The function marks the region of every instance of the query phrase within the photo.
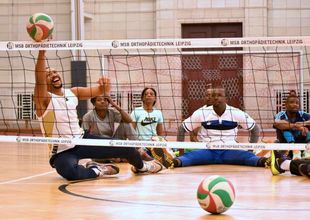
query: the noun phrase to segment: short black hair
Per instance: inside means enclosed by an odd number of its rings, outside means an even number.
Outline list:
[[[219,85],[220,86],[216,86],[212,88],[213,91],[218,90],[223,90],[224,92],[225,97],[228,95],[226,90],[223,86]]]
[[[141,94],[141,99],[143,102],[143,98],[147,90],[149,89],[153,91],[155,95],[155,98],[157,98],[157,93],[155,89],[151,87],[147,87],[145,88],[144,88]],[[153,107],[155,105],[156,101],[156,99],[153,104]]]
[[[289,99],[294,98],[299,99],[299,97],[298,96],[294,94],[291,94],[287,96],[286,101],[286,103]]]
[[[289,93],[289,95],[293,95],[297,96],[297,94],[296,90],[290,90]]]
[[[98,96],[94,96],[96,97],[92,97],[91,100],[90,100],[93,105],[95,105],[96,100]]]

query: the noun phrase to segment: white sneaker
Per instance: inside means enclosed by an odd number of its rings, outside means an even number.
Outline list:
[[[105,177],[118,174],[119,173],[119,169],[116,165],[112,164],[101,164],[94,161],[90,161],[86,163],[86,168],[96,169],[100,172],[99,173],[98,177]]]
[[[146,167],[146,170],[139,170],[135,167],[132,166],[131,168],[132,172],[137,174],[148,173],[152,174],[157,173],[162,170],[164,169],[162,168],[164,168],[162,164],[155,160],[151,160],[153,161],[145,161],[143,162],[145,167]]]

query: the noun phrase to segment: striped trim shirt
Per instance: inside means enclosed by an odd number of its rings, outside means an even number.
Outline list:
[[[198,134],[198,140],[202,142],[212,143],[216,144],[225,143],[236,143],[236,140],[239,126],[247,130],[252,130],[255,125],[255,121],[248,114],[237,108],[227,105],[226,106],[225,112],[220,116],[214,111],[213,106],[204,106],[195,111],[190,117],[183,121],[183,128],[189,132],[201,126],[201,128]]]

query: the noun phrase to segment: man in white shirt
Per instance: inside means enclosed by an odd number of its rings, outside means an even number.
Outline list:
[[[223,144],[236,143],[237,134],[240,127],[250,131],[250,143],[257,143],[259,135],[259,129],[254,120],[246,113],[234,107],[227,105],[225,90],[222,88],[215,88],[212,90],[213,106],[204,106],[197,110],[188,118],[182,123],[182,127],[186,132],[191,132],[200,126],[201,128],[198,134],[198,141],[215,144]],[[190,151],[181,156],[174,159],[174,167],[211,164],[222,164],[243,165],[264,167],[267,160],[267,158],[257,156],[252,152],[241,150],[216,150],[202,149],[200,150]]]

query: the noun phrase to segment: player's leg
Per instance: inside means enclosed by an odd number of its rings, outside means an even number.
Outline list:
[[[242,165],[253,166],[265,167],[266,166],[265,163],[267,162],[267,158],[258,156],[253,153],[249,151],[237,150],[225,150],[222,155],[221,157],[223,161],[224,165],[225,164]]]
[[[133,128],[130,123],[127,123],[121,122],[116,129],[114,134],[113,137],[114,139],[127,140],[125,139],[132,140],[139,140],[135,130]]]
[[[133,140],[139,140],[139,139],[136,132],[133,128],[130,123],[120,123],[117,129],[116,130],[113,138],[115,139],[119,139],[126,140],[124,139]],[[144,161],[152,161],[153,159],[147,152],[144,148],[137,148],[137,149],[141,156]]]
[[[128,162],[130,164],[135,168],[131,169],[136,173],[141,173],[139,172],[148,173],[156,173],[162,170],[163,168],[162,164],[159,163],[154,160],[150,161],[143,161],[141,157],[139,152],[135,148],[127,147],[114,147],[94,146],[76,146],[77,152],[81,159],[88,158],[96,158],[100,159],[109,158],[125,158]]]
[[[195,165],[199,165],[216,164],[220,163],[219,156],[219,155],[221,152],[221,150],[215,150],[201,149],[203,150],[198,150],[187,152],[184,155],[177,157],[173,160],[174,162],[175,167],[182,167]]]
[[[309,178],[310,172],[310,161],[308,160],[292,160],[290,164],[290,170],[291,174],[301,176],[308,176]]]
[[[139,154],[135,149],[136,148],[126,148],[114,147],[92,146],[88,146],[85,150],[85,146],[77,146],[74,148],[78,149],[78,151],[80,158],[88,158],[99,159],[120,158],[124,158],[128,160],[128,162],[138,168],[140,168],[144,165]],[[91,139],[108,139],[95,135],[93,135],[88,133],[84,135],[84,138]]]
[[[287,143],[294,143],[295,141],[294,134],[290,131],[287,130],[283,131],[283,136]]]
[[[283,131],[283,136],[287,143],[294,143],[295,141],[295,137],[298,137],[299,134],[295,132],[289,131]],[[292,158],[293,160],[297,160],[301,159],[301,151],[299,150],[293,150],[292,153],[293,153]]]
[[[162,164],[159,163],[154,160],[150,161],[143,161],[141,156],[137,149],[136,148],[124,147],[115,147],[93,146],[77,146],[75,147],[79,149],[78,153],[79,152],[81,158],[94,158],[98,159],[113,158],[125,158],[128,162],[130,164],[138,171],[150,173],[156,173],[162,170],[163,168]],[[85,138],[96,139],[104,139],[104,138],[97,136],[89,134],[85,134],[87,135],[83,137]]]
[[[298,168],[299,172],[302,176],[306,176],[306,177],[310,178],[310,164],[308,163],[304,163],[300,164]]]
[[[56,170],[58,174],[59,174],[63,177],[68,180],[80,180],[101,177],[108,175],[112,175],[116,174],[120,171],[119,170],[116,166],[111,164],[87,166],[79,165],[78,163],[80,158],[79,157],[74,148],[54,155],[53,160],[53,166]]]

